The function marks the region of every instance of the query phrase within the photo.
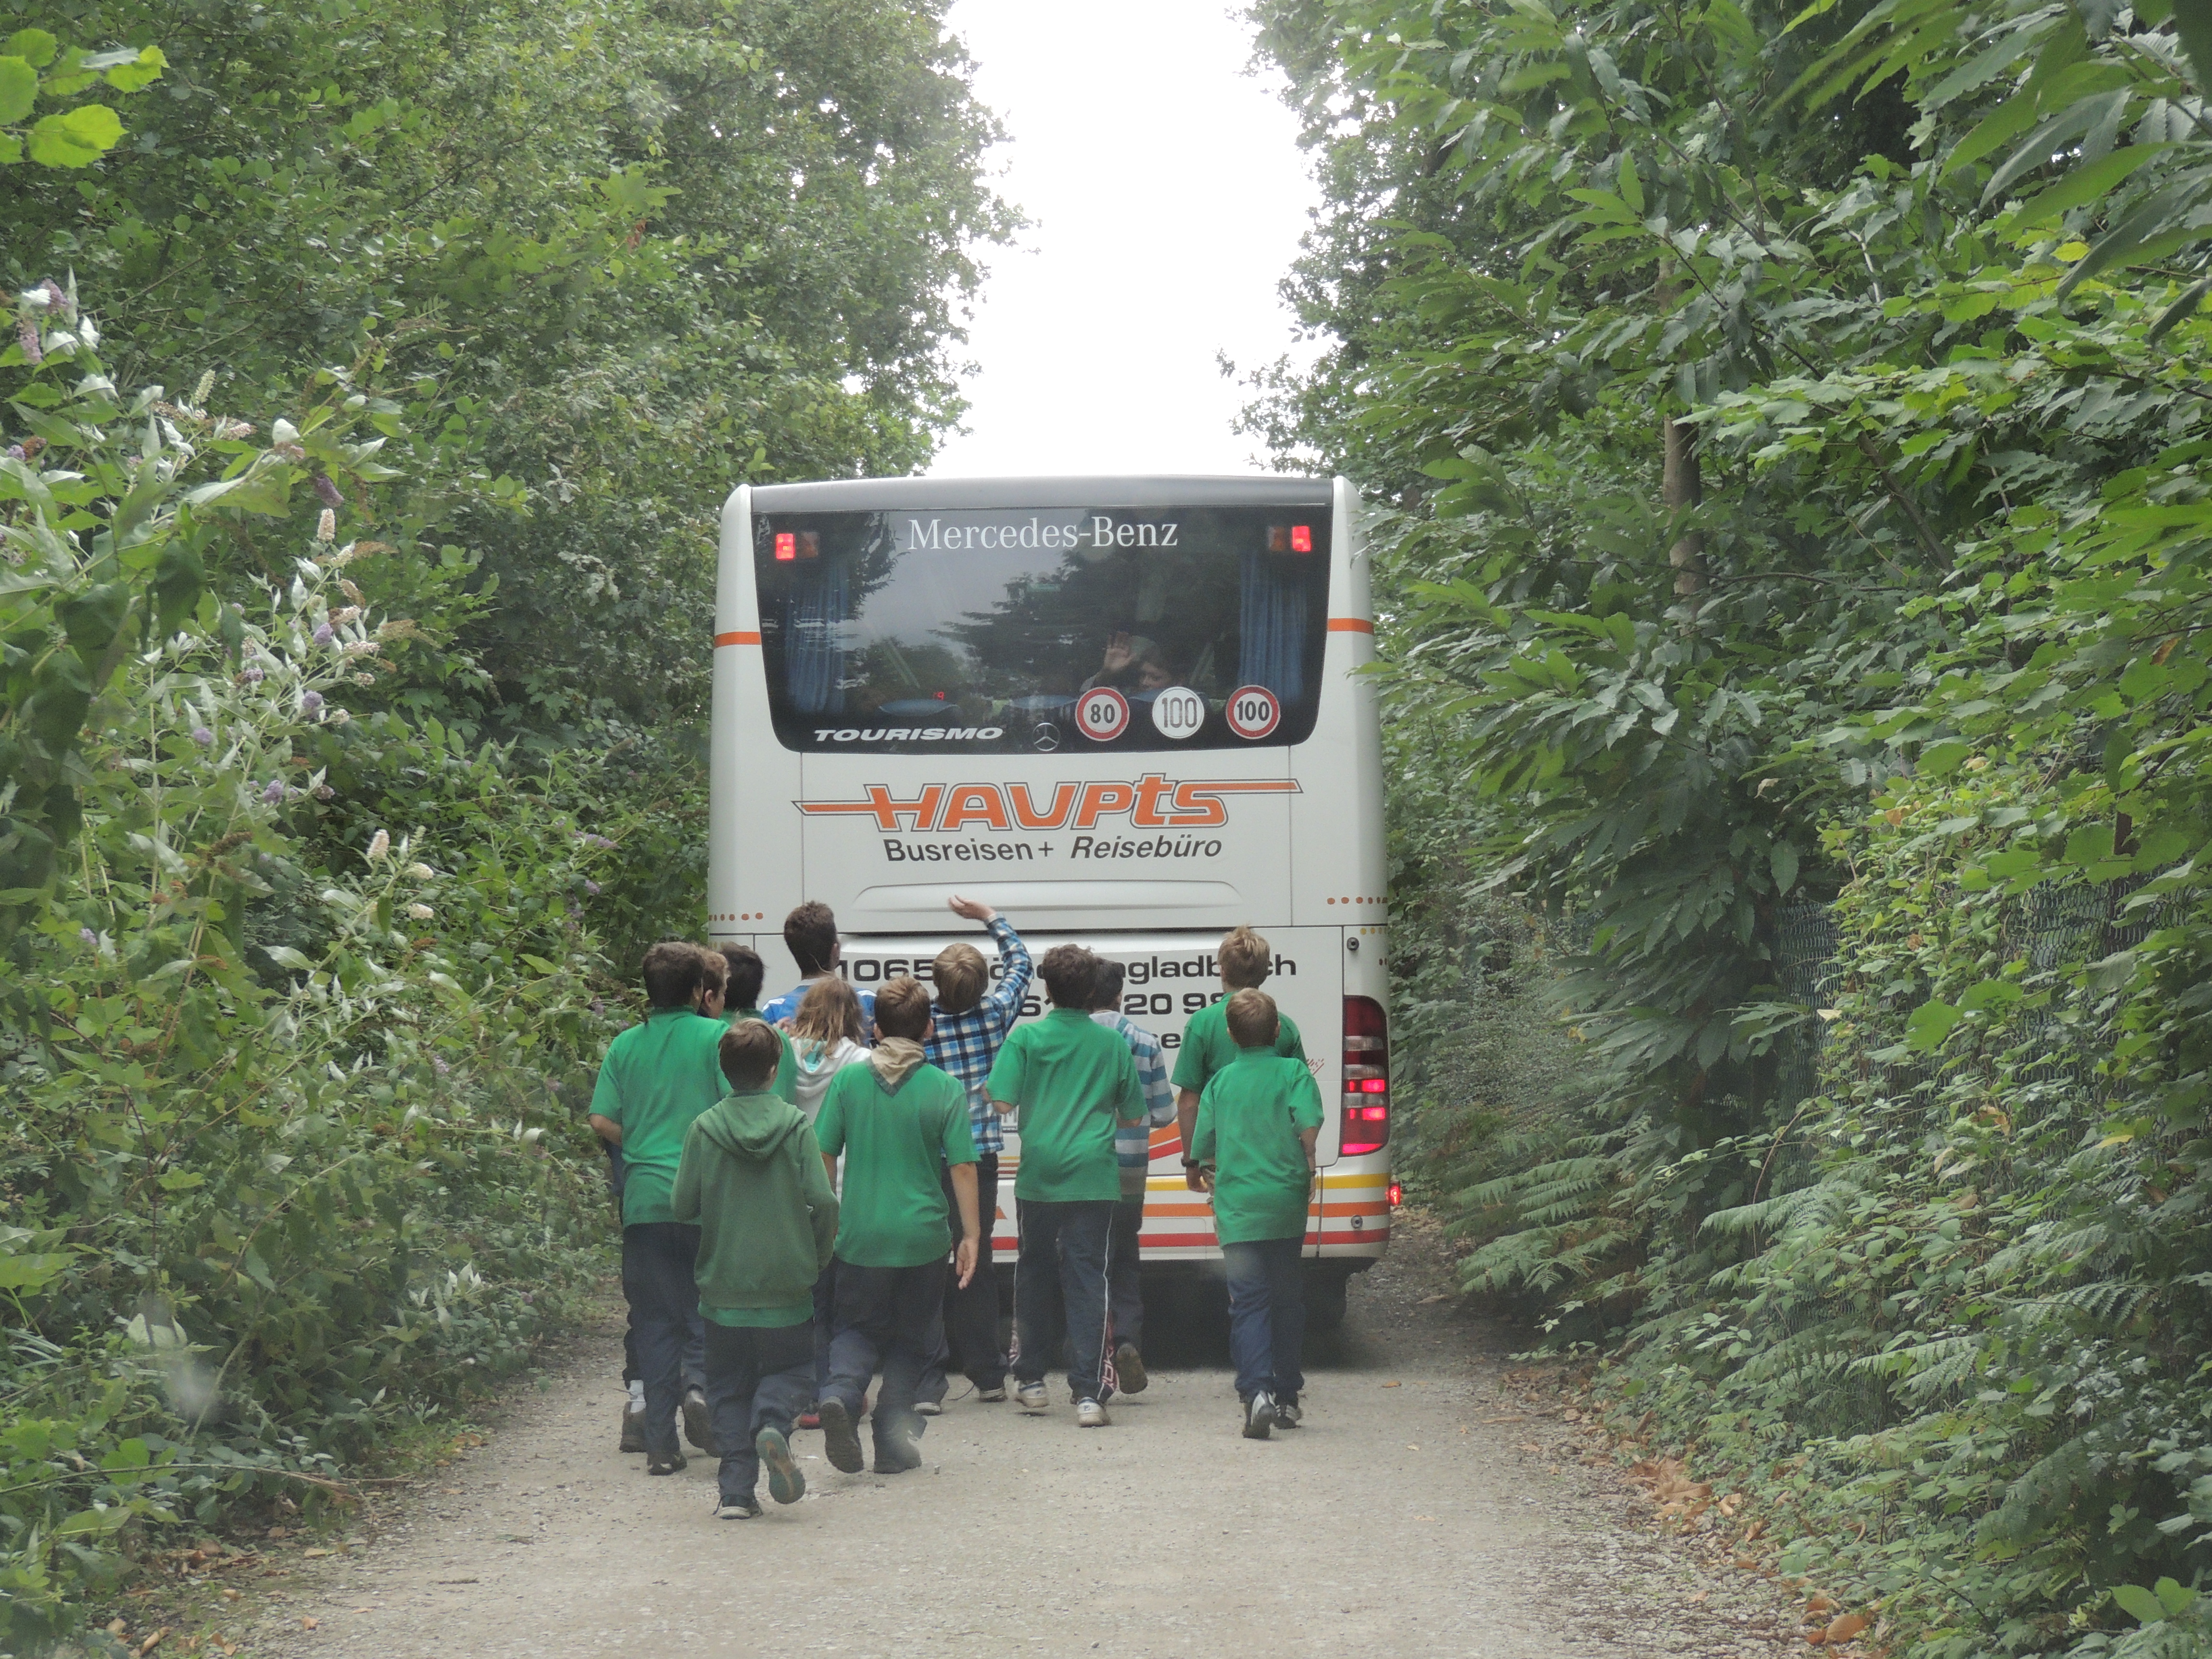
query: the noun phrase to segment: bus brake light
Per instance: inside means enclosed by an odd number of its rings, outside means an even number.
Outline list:
[[[1291,528],[1291,550],[1295,553],[1310,553],[1313,551],[1313,540],[1311,526],[1296,525]]]
[[[1340,1116],[1340,1152],[1346,1157],[1376,1152],[1388,1144],[1389,1129],[1388,1019],[1378,1000],[1370,997],[1348,995],[1343,1000],[1343,1097]]]
[[[775,558],[779,561],[787,562],[795,560],[797,556],[797,538],[794,532],[784,532],[776,533],[775,537]]]

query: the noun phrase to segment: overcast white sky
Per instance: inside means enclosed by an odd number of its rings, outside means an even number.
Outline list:
[[[1216,368],[1224,350],[1245,371],[1293,350],[1305,362],[1274,288],[1295,256],[1316,196],[1291,113],[1274,95],[1279,79],[1247,76],[1251,35],[1223,0],[1119,0],[1111,7],[1060,0],[954,0],[949,24],[975,60],[978,94],[1001,116],[1012,141],[995,153],[1000,191],[1035,222],[1017,247],[998,251],[971,329],[969,434],[949,438],[930,471],[939,476],[1115,472],[1243,472],[1262,464],[1255,444],[1231,429],[1244,394]]]

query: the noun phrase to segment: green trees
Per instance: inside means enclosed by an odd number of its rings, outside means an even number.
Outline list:
[[[957,412],[955,353],[980,251],[1013,222],[979,173],[993,130],[934,8],[861,0],[277,8],[86,4],[0,38],[0,262],[10,331],[0,339],[0,1647],[64,1633],[161,1528],[328,1501],[347,1460],[520,1363],[605,1264],[600,1160],[577,1115],[644,940],[700,928],[704,789],[699,747],[719,505],[741,479],[910,470]]]
[[[1597,1083],[1506,1142],[1460,1133],[1443,1100],[1426,1108],[1431,1167],[1472,1243],[1470,1280],[1532,1294],[1565,1336],[1607,1343],[1620,1391],[1750,1484],[1823,1494],[1792,1555],[1882,1598],[1894,1634],[1944,1652],[2194,1643],[2194,1603],[2141,1588],[2203,1566],[2203,1230],[2205,890],[2203,376],[2212,337],[2196,317],[2204,144],[2195,71],[2163,9],[1887,3],[1867,9],[1286,3],[1258,8],[1266,44],[1295,78],[1338,203],[1292,286],[1334,347],[1312,378],[1267,383],[1252,417],[1285,448],[1316,447],[1381,494],[1389,684],[1422,806],[1457,818],[1455,836],[1399,813],[1400,878],[1464,859],[1463,881],[1560,909],[1588,947],[1558,981]],[[1395,941],[1435,1001],[1441,945],[1464,920],[1428,903]],[[1790,939],[1829,906],[1840,944],[1818,977]]]

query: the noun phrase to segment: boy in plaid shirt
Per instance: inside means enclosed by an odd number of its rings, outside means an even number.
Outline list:
[[[1004,1146],[1003,1124],[983,1087],[994,1060],[1020,1013],[1033,970],[1030,955],[1015,930],[988,904],[955,895],[947,902],[955,914],[984,925],[997,946],[1002,972],[995,986],[982,952],[965,942],[949,945],[936,957],[931,972],[937,990],[933,1035],[926,1047],[925,1060],[957,1078],[968,1091],[982,1235],[975,1272],[964,1288],[949,1277],[945,1314],[963,1368],[985,1402],[1005,1401],[1007,1358],[999,1342],[999,1301],[994,1270],[993,1237],[999,1194],[999,1158]],[[942,1338],[939,1355],[920,1394],[925,1401],[942,1400]],[[946,1192],[949,1212],[953,1204],[948,1174]]]

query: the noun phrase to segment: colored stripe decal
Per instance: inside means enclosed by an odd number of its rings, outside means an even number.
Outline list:
[[[763,635],[757,630],[740,630],[719,634],[714,636],[714,643],[716,647],[736,645],[761,645]]]
[[[1355,617],[1329,617],[1327,623],[1328,632],[1358,632],[1372,635],[1376,629],[1372,620]]]

